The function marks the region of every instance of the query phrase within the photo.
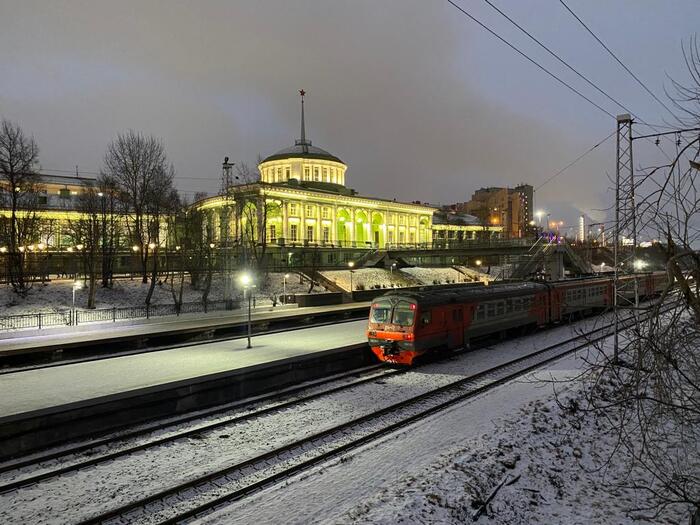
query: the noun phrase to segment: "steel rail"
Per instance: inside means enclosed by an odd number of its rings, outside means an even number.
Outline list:
[[[506,382],[599,341],[609,337],[613,322],[585,334],[581,334],[512,360],[386,407],[300,439],[286,445],[228,467],[204,475],[134,501],[83,521],[83,525],[101,523],[127,515],[147,506],[173,497],[180,493],[210,484],[216,479],[247,470],[256,470],[256,466],[263,464],[269,469],[268,461],[292,455],[296,449],[305,453],[309,447],[336,434],[346,434],[357,427],[404,409],[410,408],[429,399],[464,387],[547,353],[604,330],[609,331],[595,338],[524,367],[484,385],[480,386],[377,430],[268,477],[179,514],[175,517],[166,520],[161,523],[175,523],[204,513],[213,507],[239,499],[263,487],[274,483],[313,466],[341,453],[349,451],[386,434]]]

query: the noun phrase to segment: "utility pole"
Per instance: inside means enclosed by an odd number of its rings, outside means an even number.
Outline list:
[[[614,294],[613,298],[614,318],[614,352],[613,359],[616,364],[619,360],[619,331],[621,303],[630,306],[629,293],[629,280],[620,280],[620,275],[623,270],[631,271],[634,277],[632,281],[633,289],[633,314],[636,319],[638,315],[639,299],[638,279],[634,274],[637,250],[637,230],[633,154],[632,119],[629,114],[617,115],[617,139],[615,205],[614,260]],[[629,234],[628,238],[631,242],[631,256],[625,257],[621,250],[625,236],[625,232]]]
[[[232,291],[233,287],[231,262],[232,256],[232,247],[230,241],[230,216],[231,208],[229,203],[230,195],[230,189],[232,181],[232,170],[234,163],[229,163],[229,157],[226,156],[222,165],[222,181],[221,192],[224,197],[225,203],[222,209],[221,221],[223,222],[223,248],[220,253],[223,257],[224,291],[224,299],[227,308],[232,308]]]

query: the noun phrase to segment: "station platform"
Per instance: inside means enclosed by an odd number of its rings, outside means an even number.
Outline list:
[[[93,323],[69,327],[52,328],[27,332],[9,332],[0,334],[0,360],[4,357],[51,352],[84,346],[107,345],[114,345],[131,340],[138,340],[140,346],[168,335],[170,339],[191,334],[225,332],[232,328],[247,325],[247,312],[236,311],[236,313],[226,312],[214,312],[210,314],[186,314],[157,319]],[[254,324],[259,326],[277,322],[295,323],[314,317],[318,318],[366,312],[370,302],[357,302],[344,304],[302,308],[281,306],[276,308],[265,307],[253,312],[251,317]]]
[[[252,396],[345,370],[363,366],[372,362],[365,334],[366,320],[357,320],[334,325],[304,328],[282,333],[253,336],[252,348],[246,349],[247,339],[203,343],[184,347],[5,374],[0,382],[0,457],[8,457],[73,438],[84,437],[122,426]]]

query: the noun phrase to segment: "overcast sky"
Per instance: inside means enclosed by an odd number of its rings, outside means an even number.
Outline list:
[[[178,174],[177,187],[187,193],[218,190],[223,157],[253,165],[258,154],[266,156],[290,145],[299,134],[298,88],[307,90],[307,137],[348,164],[347,184],[365,195],[440,203],[466,201],[479,186],[511,186],[524,181],[536,186],[614,130],[614,120],[564,88],[442,0],[306,0],[198,1],[0,1],[0,116],[19,122],[39,143],[41,164],[44,169],[99,171],[106,147],[116,134],[130,128],[161,137]],[[693,34],[700,12],[697,0],[570,0],[566,2],[662,100],[668,76],[686,80],[680,44]],[[620,68],[556,0],[491,0],[503,10],[648,123],[672,124],[672,117]],[[614,137],[581,162],[537,192],[535,204],[572,224],[580,211],[599,218],[595,210],[610,205],[606,172],[614,173]],[[458,0],[459,4],[615,115],[624,112],[547,57],[482,0]],[[640,144],[637,158],[641,164],[659,159],[652,144]]]

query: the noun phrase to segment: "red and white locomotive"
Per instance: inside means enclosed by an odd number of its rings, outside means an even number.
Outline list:
[[[608,277],[593,277],[551,282],[529,282],[492,284],[487,286],[479,284],[414,291],[391,291],[375,299],[371,307],[367,332],[369,345],[376,356],[383,362],[411,365],[417,357],[430,351],[461,348],[474,338],[520,328],[540,327],[603,310],[612,306],[613,296],[613,279]],[[637,277],[640,297],[647,297],[662,292],[668,279],[664,272],[654,272]],[[633,293],[633,287],[629,286],[629,293]],[[622,280],[633,279],[630,275]]]

